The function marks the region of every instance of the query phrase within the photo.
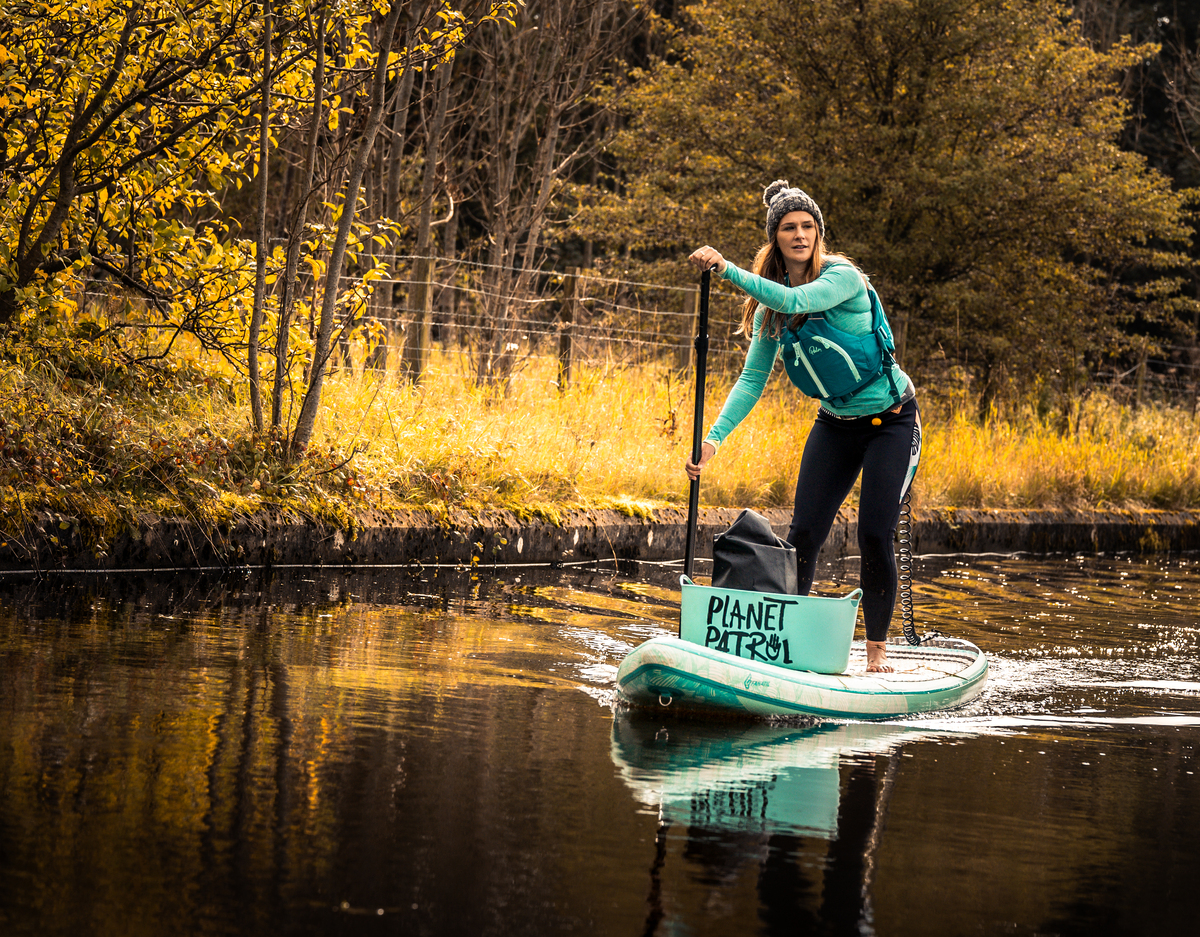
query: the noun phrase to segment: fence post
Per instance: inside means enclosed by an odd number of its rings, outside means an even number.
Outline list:
[[[419,257],[414,260],[409,304],[412,315],[405,337],[405,373],[413,381],[419,380],[428,366],[431,340],[433,258],[429,257]]]
[[[558,349],[558,385],[560,393],[566,390],[571,380],[573,352],[573,328],[580,267],[570,267],[564,280],[562,307],[560,311],[560,327]]]
[[[676,360],[678,369],[690,371],[693,366],[694,348],[694,337],[696,333],[696,322],[698,314],[698,291],[696,287],[689,287],[684,290],[683,305],[683,312],[681,333],[676,349]]]
[[[1197,366],[1200,365],[1200,308],[1195,308],[1193,315],[1193,326],[1188,361],[1192,367],[1191,372],[1192,376],[1191,389],[1191,414],[1193,421],[1197,413],[1197,407],[1200,402],[1200,374],[1197,370]],[[1192,290],[1196,295],[1200,297],[1200,289]]]
[[[1134,409],[1137,410],[1141,408],[1143,400],[1148,352],[1148,338],[1143,337],[1141,349],[1137,367],[1135,390]]]

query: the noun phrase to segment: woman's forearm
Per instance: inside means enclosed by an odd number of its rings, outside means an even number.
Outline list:
[[[759,337],[761,318],[761,312],[755,319],[754,334],[742,372],[726,399],[718,416],[705,438],[718,446],[749,413],[760,398],[773,369],[778,350],[778,340]]]

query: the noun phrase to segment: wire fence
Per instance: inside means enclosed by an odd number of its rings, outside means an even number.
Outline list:
[[[411,255],[384,255],[377,258],[388,263],[394,274],[376,283],[372,300],[360,314],[384,328],[377,343],[398,359],[411,347],[414,324],[427,314],[433,339],[447,349],[468,349],[478,355],[503,354],[520,361],[538,358],[568,359],[571,365],[630,365],[655,361],[690,367],[697,325],[698,287],[634,281],[595,275],[572,269],[564,271],[527,271],[456,259],[432,258],[427,309],[422,308],[421,258]],[[741,296],[731,287],[714,281],[710,294],[709,354],[716,367],[740,367],[748,342],[734,333],[741,316]]]
[[[464,355],[483,375],[498,361],[508,373],[539,359],[554,359],[564,380],[573,368],[593,366],[620,367],[656,362],[682,369],[691,368],[698,313],[698,286],[643,282],[599,275],[578,270],[527,270],[466,260],[378,253],[373,260],[386,265],[387,276],[372,281],[369,290],[357,289],[358,301],[348,303],[337,333],[336,366],[419,371],[431,345]],[[1134,403],[1147,396],[1187,403],[1195,410],[1200,389],[1200,355],[1194,346],[1158,345],[1175,359],[1151,357],[1144,351],[1131,368],[1096,371],[1092,383]],[[743,362],[748,340],[737,332],[744,296],[730,285],[713,278],[709,307],[709,367],[716,371],[736,371]],[[362,283],[362,273],[352,271],[341,278],[342,291],[352,291]],[[87,292],[89,301],[111,301],[111,293]],[[316,284],[310,280],[299,292],[314,297]]]
[[[505,277],[488,278],[489,271],[506,275],[508,284],[516,281],[521,271],[461,260],[435,259],[436,271],[432,276],[432,319],[438,341],[445,347],[477,347],[476,334],[498,306],[506,307],[512,353],[522,358],[562,357],[565,337],[574,364],[634,364],[652,360],[672,362],[679,367],[690,367],[697,324],[698,287],[643,282],[593,275],[574,270],[532,272],[524,292],[506,293],[492,285]],[[1195,410],[1200,386],[1200,362],[1200,354],[1195,346],[1159,345],[1163,353],[1179,355],[1175,360],[1144,355],[1128,370],[1101,370],[1092,374],[1093,384],[1133,402],[1148,396],[1188,402]],[[739,369],[749,341],[737,332],[744,294],[714,277],[710,296],[709,365],[717,371]],[[414,292],[413,265],[422,259],[409,254],[381,256],[397,272],[389,282],[402,286],[406,300],[376,314],[378,321],[389,326],[388,348],[403,353],[403,332],[421,311],[406,301]]]

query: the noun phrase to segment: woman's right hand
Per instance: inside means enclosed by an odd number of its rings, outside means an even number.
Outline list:
[[[699,479],[701,473],[705,465],[716,454],[716,447],[711,443],[706,441],[702,443],[700,460],[698,464],[694,464],[689,456],[685,464],[685,470],[688,476],[693,480]]]
[[[715,249],[707,245],[694,251],[688,258],[689,262],[696,266],[702,271],[712,269],[720,276],[725,272],[726,262],[721,254]]]

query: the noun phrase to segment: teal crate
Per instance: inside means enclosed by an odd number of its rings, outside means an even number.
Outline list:
[[[754,660],[794,670],[839,675],[846,670],[862,591],[857,589],[839,598],[811,596],[785,595],[697,585],[685,575],[680,577],[682,594],[680,636],[683,640],[749,660]]]

